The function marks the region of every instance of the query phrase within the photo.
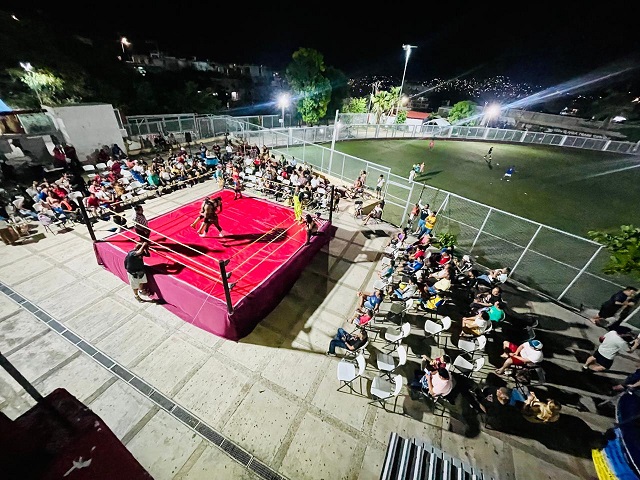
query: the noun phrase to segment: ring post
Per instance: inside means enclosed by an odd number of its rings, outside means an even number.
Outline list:
[[[219,263],[224,289],[227,306],[228,313],[231,314],[233,313],[233,307],[230,294],[230,289],[228,281],[228,277],[226,271],[226,266],[230,260],[229,259],[225,260],[220,260]]]
[[[76,202],[80,209],[82,214],[85,221],[85,225],[87,226],[91,239],[95,242],[97,241],[94,230],[93,229],[91,221],[88,215],[82,199],[79,199],[79,202],[77,199]]]
[[[330,201],[329,218],[329,223],[332,223],[332,219],[334,207],[334,198],[335,186],[332,186],[331,189]]]

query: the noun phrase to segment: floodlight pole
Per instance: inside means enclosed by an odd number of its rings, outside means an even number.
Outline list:
[[[405,44],[401,47],[405,50],[405,61],[402,79],[399,95],[398,101],[396,107],[396,116],[398,115],[400,103],[401,101],[403,88],[409,57],[412,49],[418,47],[411,45]]]

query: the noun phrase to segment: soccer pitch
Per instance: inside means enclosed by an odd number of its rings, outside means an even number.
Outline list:
[[[615,229],[624,224],[640,225],[640,213],[635,205],[640,204],[640,157],[572,148],[436,139],[434,149],[429,149],[429,139],[359,140],[337,142],[335,146],[336,150],[368,161],[389,167],[394,174],[407,178],[413,164],[425,162],[424,174],[416,174],[414,181],[455,193],[485,204],[586,238],[588,230],[602,230]],[[510,181],[501,180],[507,168],[512,165],[516,167]],[[491,168],[483,157],[493,145]],[[371,175],[367,182],[371,187],[376,181]]]

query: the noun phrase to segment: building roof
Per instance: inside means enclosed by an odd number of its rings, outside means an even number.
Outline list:
[[[414,111],[413,110],[409,110],[408,112],[407,110],[407,118],[410,119],[417,119],[422,120],[427,118],[431,116],[431,114],[430,113]]]

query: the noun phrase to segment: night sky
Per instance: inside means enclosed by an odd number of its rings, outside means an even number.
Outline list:
[[[606,70],[637,62],[640,46],[634,12],[620,11],[615,3],[573,2],[573,9],[556,3],[516,2],[496,5],[497,2],[469,5],[464,2],[391,2],[382,7],[361,1],[357,7],[343,2],[260,2],[257,6],[247,2],[194,2],[148,3],[135,1],[124,3],[101,1],[77,7],[62,7],[56,3],[36,9],[26,6],[16,13],[32,15],[36,12],[65,28],[105,42],[113,42],[117,52],[119,36],[126,36],[133,44],[133,52],[143,52],[153,48],[154,42],[166,53],[223,63],[262,64],[281,70],[290,62],[292,53],[300,47],[314,48],[324,55],[325,63],[341,70],[351,77],[379,74],[401,77],[404,65],[403,43],[415,45],[407,69],[407,80],[429,80],[435,78],[509,76],[512,80],[547,86],[572,79],[596,70]]]

